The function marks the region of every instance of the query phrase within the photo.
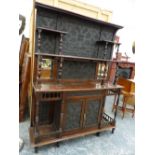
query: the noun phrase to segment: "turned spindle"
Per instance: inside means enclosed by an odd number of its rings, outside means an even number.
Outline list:
[[[39,85],[39,82],[41,75],[42,59],[42,57],[40,54],[37,59],[37,82]],[[41,51],[41,34],[42,30],[40,29],[38,29],[38,41],[37,45],[38,49],[38,53],[42,52]]]
[[[108,65],[108,63],[106,61],[104,65],[103,77],[101,83],[101,85],[104,85],[106,83],[107,79]]]
[[[108,42],[106,42],[104,52],[103,56],[104,54],[104,59],[106,59],[108,47]]]
[[[60,81],[62,77],[62,73],[63,63],[63,58],[61,57],[59,61],[59,65],[58,74],[58,80]],[[60,34],[60,38],[59,51],[59,55],[60,55],[64,54],[62,52],[63,38],[63,34]]]
[[[114,82],[115,86],[117,84],[118,76],[119,78],[118,71],[118,65],[119,65],[117,61],[116,66],[116,72]]]
[[[39,128],[38,130],[39,122],[39,94],[37,94],[36,99],[36,108],[35,121],[35,142],[37,143],[39,140]]]

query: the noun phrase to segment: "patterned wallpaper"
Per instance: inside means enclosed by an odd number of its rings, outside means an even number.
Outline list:
[[[97,57],[99,51],[99,58],[103,58],[104,48],[100,47],[102,46],[95,43],[97,42],[95,41],[104,39],[112,41],[116,30],[111,27],[103,26],[100,25],[100,24],[84,20],[80,18],[69,15],[58,13],[54,11],[51,11],[39,8],[38,10],[37,19],[37,26],[46,27],[53,29],[61,30],[64,31],[68,32],[68,34],[64,36],[63,49],[64,54],[69,55],[79,56],[86,57]],[[52,34],[49,33],[47,34],[43,35],[42,42],[42,52],[54,53],[58,53],[58,50],[59,38]],[[110,58],[112,51],[112,47],[108,48],[107,53],[108,53],[106,58]],[[36,35],[36,39],[37,41],[37,37]],[[37,46],[36,49],[37,51]]]
[[[65,79],[84,79],[82,80],[87,79],[94,79],[96,70],[96,63],[86,62],[74,61],[76,62],[72,61],[65,61],[63,65],[63,69],[62,78]]]
[[[86,127],[92,126],[93,125],[97,125],[98,121],[99,108],[100,106],[99,107],[100,103],[99,100],[90,100],[89,102],[88,100],[87,107],[88,107],[86,115]]]
[[[68,32],[67,34],[63,36],[63,44],[62,48],[63,54],[68,55],[86,57],[111,59],[112,53],[112,45],[108,46],[107,50],[105,50],[105,44],[97,44],[96,41],[104,39],[112,41],[113,40],[116,29],[112,27],[101,25],[101,24],[85,20],[81,18],[77,17],[71,15],[63,14],[59,12],[48,10],[42,8],[38,8],[37,13],[37,22],[36,26],[39,27],[45,27],[49,28]],[[95,79],[96,69],[96,63],[88,62],[81,62],[65,61],[63,64],[63,73],[62,78],[65,79]],[[58,35],[48,32],[43,31],[42,33],[41,44],[41,52],[46,53],[53,53],[58,54],[59,52],[59,42],[60,38],[58,33]],[[36,52],[38,51],[37,47],[37,43],[38,33],[36,33]],[[103,54],[106,53],[106,56]]]
[[[67,109],[66,116],[67,114],[66,119],[66,121],[64,129],[66,131],[74,129],[78,129],[80,126],[80,120],[81,110],[82,102],[78,101],[80,103],[70,102],[68,101],[67,105]]]

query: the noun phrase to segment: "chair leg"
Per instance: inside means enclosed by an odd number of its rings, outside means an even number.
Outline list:
[[[100,132],[97,132],[96,135],[98,137],[100,137]]]
[[[38,147],[35,147],[34,149],[34,153],[38,153]]]
[[[117,95],[114,96],[114,101],[112,109],[112,112],[114,112],[114,110],[118,107],[116,107]]]
[[[60,142],[57,142],[56,145],[56,147],[60,147]]]
[[[123,111],[122,120],[124,117],[125,113],[125,109],[123,107]]]
[[[112,128],[112,135],[114,133],[115,129],[116,128]]]
[[[132,113],[132,119],[134,117],[135,113],[135,107],[134,105],[133,115]]]
[[[123,115],[122,116],[122,120],[124,118],[126,110],[125,98],[124,97],[122,108]]]

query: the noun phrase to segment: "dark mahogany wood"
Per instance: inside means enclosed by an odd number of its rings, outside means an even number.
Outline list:
[[[95,42],[101,44],[107,44],[105,43],[109,44],[112,44],[121,45],[121,43],[118,43],[114,41],[106,40],[100,40]]]
[[[28,89],[30,81],[30,75],[31,63],[31,59],[30,54],[29,56],[26,52],[22,68],[21,78],[20,83],[20,85],[19,90],[20,88],[19,95],[19,120],[20,122],[25,120],[24,119],[26,113],[26,109],[28,106],[27,100],[28,96]]]
[[[37,27],[37,30],[40,30],[49,32],[59,34],[67,34],[67,32],[63,31],[56,30],[44,27]]]
[[[39,53],[37,52],[34,54],[39,56],[40,55],[46,58],[52,58],[50,59],[55,58],[61,58],[62,57],[67,60],[82,61],[88,61],[103,62],[110,62],[119,63],[126,64],[127,62],[115,60],[110,60],[97,58],[83,57],[68,55],[63,55],[53,54],[49,54],[49,52],[45,53]]]
[[[36,152],[39,147],[49,144],[58,143],[65,140],[97,133],[98,136],[100,132],[111,129],[114,131],[116,127],[116,119],[117,111],[115,111],[113,118],[106,114],[105,103],[106,105],[106,96],[113,95],[119,96],[122,86],[115,84],[115,85],[108,83],[109,77],[109,66],[112,62],[119,63],[119,61],[113,61],[111,58],[114,45],[121,45],[113,41],[116,31],[122,28],[121,26],[97,20],[74,13],[57,8],[49,6],[36,2],[35,6],[37,10],[37,19],[35,31],[37,32],[36,37],[34,56],[34,79],[32,82],[33,92],[31,110],[31,124],[29,130],[30,140],[31,144],[35,149]],[[42,60],[49,59],[52,63],[49,70],[51,77],[41,77],[41,72],[45,69],[42,66]],[[116,103],[118,104],[119,100],[118,96]],[[104,70],[101,69],[104,65]]]
[[[63,64],[63,57],[60,57],[59,64],[58,77],[59,82],[62,78],[62,74]],[[63,41],[63,34],[60,34],[59,48],[59,55],[61,56],[63,53],[62,49]]]
[[[118,67],[123,68],[121,69],[125,68],[123,69],[129,69],[127,68],[131,69],[129,79],[134,79],[135,73],[135,63],[134,62],[126,61],[118,61],[115,60],[110,62],[112,64],[108,67],[110,67],[109,70],[109,82],[113,83],[115,78],[117,75],[117,71]]]

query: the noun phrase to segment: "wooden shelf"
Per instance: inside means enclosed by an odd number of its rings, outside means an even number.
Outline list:
[[[115,41],[105,40],[100,40],[95,42],[100,44],[103,43],[113,44],[120,45],[121,45],[121,43],[113,42]]]
[[[39,84],[35,83],[34,82],[33,87],[35,91],[35,92],[50,93],[55,92],[59,93],[64,92],[76,92],[80,91],[82,92],[89,91],[106,90],[115,90],[122,89],[123,87],[119,85],[115,85],[106,83],[105,85],[101,85],[98,81],[98,83],[84,83],[70,82],[70,84],[65,84],[65,82],[61,83],[55,82],[56,83],[50,82],[42,82]]]
[[[40,56],[38,55],[48,58],[53,58],[57,57],[58,58],[62,58],[70,60],[79,61],[88,61],[103,62],[108,62],[113,60],[101,59],[97,58],[85,57],[74,56],[66,55],[50,54],[44,53],[35,53],[35,55]]]
[[[40,30],[47,31],[52,33],[61,34],[67,34],[67,32],[63,31],[56,30],[45,27],[37,27],[37,30],[42,29]]]
[[[47,125],[40,125],[38,128],[39,132],[39,136],[40,138],[44,138],[49,137],[56,138],[56,135],[60,133],[60,131],[59,130],[55,130],[55,127],[51,124]],[[35,134],[35,127],[30,127],[31,133],[32,131],[34,136]]]
[[[108,127],[106,126],[99,129],[86,129],[82,131],[80,132],[82,133],[78,133],[67,135],[69,136],[62,135],[62,136],[58,138],[53,136],[48,136],[45,138],[41,140],[37,143],[34,142],[35,136],[34,131],[34,127],[29,128],[29,132],[31,144],[32,147],[40,147],[45,145],[52,144],[58,142],[64,141],[70,139],[79,138],[77,137],[85,136],[99,132],[101,132],[111,129],[115,128],[115,125],[109,125]]]
[[[52,6],[51,6],[37,2],[35,2],[35,8],[44,8],[50,10],[57,11],[65,15],[71,15],[75,17],[76,17],[89,21],[96,23],[97,23],[111,27],[113,27],[117,29],[122,29],[123,27],[124,26],[117,25],[112,23],[106,22],[105,21],[96,19],[86,16],[76,13],[70,11],[60,8]]]
[[[122,63],[123,64],[124,63],[125,64],[130,62],[124,61],[113,60],[101,59],[97,58],[85,57],[74,56],[68,55],[63,55],[53,54],[49,54],[49,52],[45,53],[37,53],[36,51],[35,55],[38,56],[39,56],[39,55],[44,57],[45,58],[63,58],[68,60],[81,61],[87,61],[102,62],[109,62]]]
[[[49,52],[45,53],[37,53],[36,51],[35,55],[38,56],[39,56],[39,55],[44,57],[47,58],[61,58],[61,57],[68,60],[81,61],[87,61],[102,62],[112,62],[124,64],[129,63],[131,62],[125,61],[112,60],[102,59],[97,58],[85,57],[74,56],[68,55],[63,55],[53,54],[49,54]]]

